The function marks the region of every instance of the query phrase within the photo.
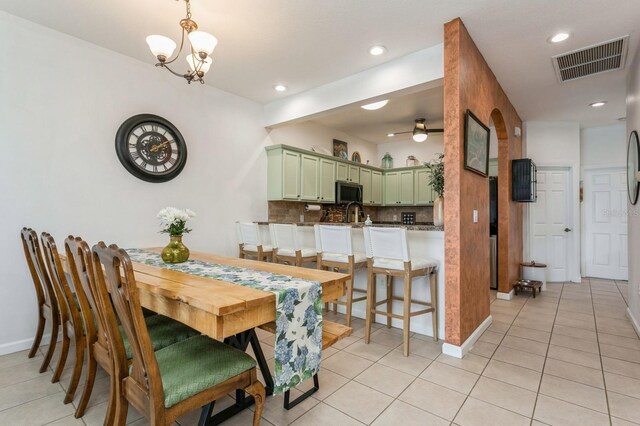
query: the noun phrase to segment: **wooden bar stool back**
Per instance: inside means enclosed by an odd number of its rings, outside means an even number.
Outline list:
[[[346,297],[346,301],[333,301],[334,313],[338,304],[346,306],[347,327],[351,327],[352,307],[353,303],[366,300],[367,290],[355,289],[353,285],[354,281],[354,273],[357,268],[366,268],[367,264],[365,254],[354,252],[352,238],[352,228],[348,226],[322,225],[314,225],[315,238],[317,255],[317,269],[325,269],[344,270],[351,276],[347,282]],[[354,299],[353,295],[354,291],[363,295]]]
[[[43,232],[41,236],[45,257],[50,277],[58,297],[63,335],[61,352],[52,381],[58,381],[64,369],[69,351],[71,341],[73,339],[75,358],[72,376],[63,403],[68,404],[73,400],[80,377],[84,360],[85,339],[79,301],[76,300],[67,280],[54,238],[48,232]]]
[[[387,316],[387,327],[390,328],[392,318],[403,320],[403,352],[406,357],[409,353],[410,317],[432,313],[433,340],[438,341],[437,296],[437,260],[411,258],[405,228],[364,227],[364,234],[368,269],[367,288],[367,309],[365,329],[365,343],[370,343],[371,325],[375,320],[376,314]],[[430,302],[419,301],[412,299],[412,289],[413,277],[427,276],[430,286]],[[386,299],[377,302],[376,295],[376,274],[384,274],[387,278]],[[394,296],[393,277],[403,278],[403,297]],[[393,314],[393,300],[399,300],[403,302],[403,315]],[[425,306],[426,309],[411,312],[411,304]],[[387,304],[386,311],[377,310],[377,306]]]
[[[317,254],[315,248],[301,246],[297,225],[293,224],[269,224],[270,231],[273,248],[273,261],[277,263],[286,263],[299,266],[306,262],[316,262]]]
[[[46,269],[41,250],[37,234],[33,229],[24,227],[21,231],[21,238],[25,256],[35,289],[38,306],[38,320],[35,338],[28,356],[30,358],[34,357],[41,342],[47,320],[51,323],[51,335],[47,351],[45,355],[39,371],[41,373],[46,371],[50,363],[56,346],[60,323],[60,316],[58,308],[57,298]]]
[[[110,293],[113,304],[132,350],[133,356],[130,365],[127,361],[122,337],[116,327],[115,313],[110,309],[104,310],[108,321],[107,333],[113,352],[116,393],[116,412],[113,424],[120,426],[125,424],[129,403],[145,416],[152,425],[171,425],[179,416],[216,400],[240,388],[255,398],[254,426],[259,424],[265,398],[265,389],[257,379],[255,361],[243,352],[205,336],[195,336],[155,352],[145,322],[130,258],[125,251],[114,245],[107,247],[102,241],[93,247],[93,262],[97,285]]]
[[[263,244],[261,233],[258,224],[254,223],[246,223],[236,222],[236,227],[239,244],[239,258],[245,258],[248,256],[256,257],[257,260],[264,261],[268,258],[272,258],[273,252],[272,246]]]

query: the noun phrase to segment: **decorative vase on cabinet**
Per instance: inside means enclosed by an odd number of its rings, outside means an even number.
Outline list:
[[[438,196],[434,201],[433,208],[433,221],[435,226],[443,226],[444,222],[444,199],[442,196]]]
[[[389,152],[388,152],[383,156],[382,161],[382,168],[385,169],[389,169],[393,168],[393,159]]]

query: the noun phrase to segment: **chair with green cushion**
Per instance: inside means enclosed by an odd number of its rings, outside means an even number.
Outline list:
[[[126,252],[114,245],[108,247],[101,242],[93,247],[93,259],[96,283],[105,293],[108,286],[112,301],[133,353],[131,364],[127,363],[125,346],[115,320],[115,312],[106,310],[108,339],[112,342],[114,361],[114,381],[117,387],[116,415],[112,424],[125,425],[129,403],[144,415],[152,425],[170,425],[181,415],[208,404],[235,390],[243,390],[255,398],[254,426],[259,425],[265,398],[265,389],[257,379],[256,364],[253,358],[241,351],[205,336],[194,337],[154,352],[147,326],[144,320],[131,262]]]
[[[103,311],[102,304],[105,300],[109,305],[109,310],[113,312],[111,301],[105,288],[103,293],[97,286],[93,269],[92,255],[88,244],[79,237],[69,236],[65,241],[65,250],[69,274],[75,288],[85,331],[87,362],[87,371],[84,388],[75,413],[76,418],[83,416],[92,392],[98,364],[113,378],[113,362],[108,338],[106,333],[107,319]],[[144,320],[149,331],[153,349],[158,350],[200,334],[195,330],[179,322],[161,315],[149,315],[147,310]],[[117,322],[116,327],[121,336],[125,350],[126,359],[131,360],[133,353],[122,325]],[[112,424],[115,413],[115,387],[112,382],[110,403],[107,412],[107,420],[104,424]]]

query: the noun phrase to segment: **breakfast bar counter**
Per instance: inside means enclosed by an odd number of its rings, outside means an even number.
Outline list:
[[[434,259],[438,264],[437,280],[438,284],[438,317],[439,330],[438,335],[442,340],[445,336],[444,332],[445,310],[444,302],[445,295],[444,228],[428,224],[404,225],[397,222],[392,224],[376,223],[370,226],[406,227],[410,253],[411,258]],[[365,253],[363,230],[364,223],[327,223],[302,222],[297,224],[303,247],[315,248],[315,238],[313,225],[351,226],[353,230],[353,243],[354,251]],[[416,300],[430,301],[429,283],[426,278],[415,278],[412,297]],[[419,316],[412,319],[411,324],[411,331],[431,336],[433,335],[430,316]],[[366,268],[355,271],[354,288],[366,289],[367,272]],[[386,282],[384,276],[378,276],[377,281],[377,299],[382,300],[386,294]],[[365,302],[354,303],[352,316],[365,319]],[[263,241],[270,241],[268,225],[271,222],[256,222],[260,225]],[[402,305],[401,301],[394,301],[394,312],[402,312]],[[395,295],[402,296],[402,285],[398,282],[395,286]],[[392,327],[402,328],[402,321],[393,318]],[[378,315],[377,322],[386,323],[386,318]],[[344,313],[344,306],[338,306],[338,311]],[[313,268],[316,264],[306,264],[305,266]],[[415,305],[411,309],[417,309],[420,305]]]

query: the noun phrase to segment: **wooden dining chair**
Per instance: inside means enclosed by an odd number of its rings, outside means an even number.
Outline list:
[[[70,403],[73,399],[81,375],[84,358],[85,339],[79,305],[67,281],[54,238],[48,232],[42,232],[41,237],[45,259],[50,279],[57,294],[63,336],[61,351],[52,381],[58,382],[65,366],[72,339],[74,346],[75,360],[71,379],[65,396],[64,403]]]
[[[130,259],[126,252],[115,245],[107,246],[101,242],[93,247],[93,260],[97,286],[106,290],[107,285],[115,308],[133,352],[131,366],[127,363],[122,337],[115,327],[115,315],[109,306],[103,306],[108,322],[107,333],[113,349],[117,401],[114,425],[125,425],[129,402],[154,425],[170,425],[179,416],[218,399],[235,390],[241,389],[255,398],[254,426],[259,425],[265,398],[265,389],[257,379],[256,362],[249,355],[228,345],[205,336],[194,337],[154,352],[144,319]]]
[[[106,304],[112,312],[111,300],[106,288],[100,288],[96,283],[91,250],[86,242],[78,237],[69,236],[65,241],[65,251],[67,259],[69,273],[75,289],[85,329],[85,339],[87,358],[87,371],[84,388],[75,413],[76,419],[83,416],[92,393],[98,364],[112,377],[109,404],[105,421],[105,425],[112,425],[115,414],[116,388],[113,382],[114,378],[113,353],[107,333],[108,320],[102,305]],[[161,315],[151,315],[145,314],[144,320],[148,330],[154,351],[201,334],[195,330],[179,322]],[[116,332],[122,336],[126,359],[129,364],[132,357],[132,350],[127,338],[121,326],[116,318]]]
[[[30,358],[34,357],[40,345],[44,332],[45,327],[47,320],[51,325],[51,335],[47,351],[45,355],[39,371],[41,373],[45,372],[49,365],[56,347],[59,330],[60,320],[56,295],[48,275],[41,251],[37,234],[33,229],[24,227],[21,231],[21,238],[25,256],[35,289],[38,306],[38,320],[35,338],[28,356]]]

